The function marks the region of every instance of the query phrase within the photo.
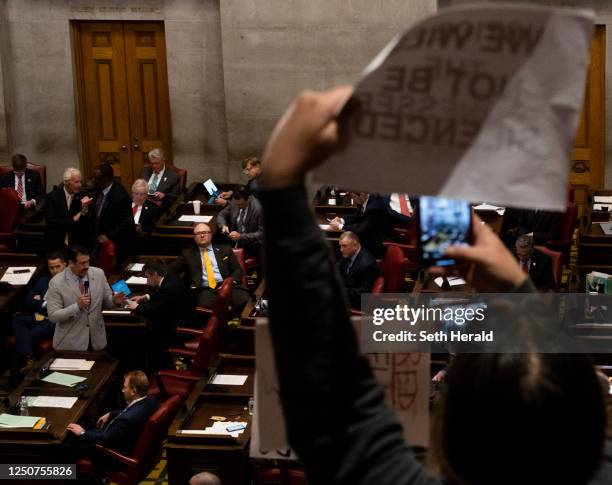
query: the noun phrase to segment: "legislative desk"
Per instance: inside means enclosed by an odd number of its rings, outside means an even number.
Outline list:
[[[71,409],[59,408],[28,407],[29,415],[45,417],[47,421],[45,428],[40,430],[17,428],[0,428],[0,460],[4,463],[39,464],[58,463],[68,463],[66,452],[62,447],[66,443],[69,432],[65,428],[70,423],[79,421],[85,417],[94,419],[99,415],[98,409],[100,401],[105,396],[119,362],[104,352],[83,352],[53,351],[48,354],[31,370],[19,387],[8,396],[8,402],[0,405],[1,412],[10,412],[10,408],[18,403],[21,396],[64,396],[79,397]],[[42,369],[48,368],[55,357],[95,360],[95,363],[90,371],[63,370],[59,372],[87,377],[85,382],[87,389],[80,391],[70,387],[44,382],[39,379]]]
[[[26,285],[10,285],[0,284],[0,313],[6,313],[15,311],[15,307],[27,293],[29,289],[36,281],[45,267],[45,263],[37,256],[33,254],[0,253],[0,279],[9,267],[22,266],[37,267]]]
[[[170,427],[165,447],[168,466],[168,480],[170,485],[181,485],[187,483],[192,475],[205,471],[216,474],[224,485],[240,485],[251,482],[247,479],[249,475],[248,444],[250,438],[252,417],[248,411],[248,402],[253,393],[255,358],[233,357],[223,357],[219,363],[211,382],[218,373],[249,375],[243,386],[221,386],[209,384],[205,381],[199,381],[186,402],[187,413],[177,418]],[[200,432],[214,424],[212,416],[226,417],[226,421],[247,422],[247,427],[238,437],[210,434],[186,434],[182,430],[196,430]]]

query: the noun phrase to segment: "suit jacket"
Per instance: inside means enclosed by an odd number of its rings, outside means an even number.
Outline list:
[[[176,260],[170,266],[170,271],[176,274],[186,272],[188,276],[190,283],[194,285],[199,289],[203,288],[202,281],[202,261],[200,249],[195,245],[191,247],[183,250]],[[228,246],[213,246],[218,267],[221,274],[224,279],[230,276],[233,278],[234,285],[239,286],[242,280],[243,272],[238,261],[235,256],[232,249]]]
[[[97,218],[96,211],[96,204],[97,198],[102,197],[102,193],[97,194],[90,208],[89,212],[94,224],[96,237],[100,235],[104,234],[116,244],[118,252],[124,254],[128,246],[133,242],[135,235],[135,226],[133,220],[132,210],[131,206],[132,202],[126,190],[118,183],[114,182],[110,188],[104,201],[99,219]]]
[[[393,229],[394,225],[388,209],[388,201],[384,198],[380,196],[372,195],[368,200],[365,211],[360,211],[356,214],[345,217],[344,231],[353,231],[359,237],[362,247],[364,247],[377,257],[383,257],[385,253],[385,248],[383,244],[384,240],[394,239]]]
[[[45,212],[47,231],[47,242],[49,250],[62,250],[64,247],[64,241],[67,233],[68,235],[70,244],[90,244],[89,227],[89,221],[84,216],[77,223],[72,219],[82,208],[78,194],[73,199],[69,210],[67,207],[65,194],[63,185],[48,194],[45,206]]]
[[[156,190],[165,194],[164,205],[168,205],[178,198],[180,190],[180,178],[178,174],[172,170],[166,165],[162,179],[159,182]],[[139,177],[142,178],[148,182],[150,179],[153,172],[152,168],[148,165],[143,167]]]
[[[90,267],[88,272],[89,284],[89,291],[92,300],[89,309],[81,310],[78,306],[77,301],[80,295],[79,285],[75,275],[68,268],[51,279],[46,296],[48,317],[50,321],[56,324],[53,342],[53,347],[57,350],[74,350],[87,351],[90,340],[94,350],[100,350],[105,348],[107,344],[104,321],[102,315],[102,309],[116,308],[112,298],[112,293],[103,271],[99,268]]]
[[[530,210],[520,210],[518,213],[518,235],[533,233],[535,244],[544,244],[546,241],[559,239],[560,235],[563,213],[559,212],[540,211]]]
[[[553,271],[551,258],[547,255],[539,251],[534,250],[531,256],[529,270],[529,275],[535,287],[540,290],[550,290],[555,288],[555,281]]]
[[[189,289],[185,283],[173,274],[169,273],[164,277],[159,288],[158,288],[150,294],[150,300],[139,304],[135,311],[136,314],[149,319],[155,329],[162,334],[172,336],[177,324],[188,319],[194,306]]]
[[[28,294],[23,303],[23,310],[29,313],[38,313],[46,315],[46,307],[43,307],[44,297],[48,289],[50,280],[50,276],[41,276],[36,282],[34,286]],[[40,300],[34,299],[36,295],[40,296]]]
[[[338,264],[338,268],[348,294],[349,300],[352,308],[361,309],[361,293],[371,293],[372,286],[379,273],[379,269],[375,259],[371,253],[362,247],[360,251],[357,255],[349,269],[350,258],[343,258]]]
[[[155,412],[159,407],[159,402],[152,396],[148,396],[143,399],[122,410],[116,410],[109,413],[109,419],[105,427],[101,429],[96,429],[86,430],[81,438],[86,441],[93,444],[100,444],[124,454],[130,455],[133,450],[141,435],[148,420]]]
[[[139,220],[142,232],[152,232],[161,214],[161,211],[159,207],[147,200],[145,200],[144,204],[143,204]]]
[[[225,208],[220,211],[217,217],[217,224],[219,227],[228,226],[230,231],[237,231],[241,233],[238,243],[238,247],[243,247],[257,245],[261,244],[263,237],[263,219],[261,205],[257,199],[251,197],[243,223],[245,230],[242,232],[238,226],[238,217],[241,209],[233,203],[228,204]]]
[[[34,170],[26,168],[24,179],[24,187],[27,201],[33,199],[39,202],[42,198],[44,194],[43,187],[40,175]],[[12,170],[7,172],[0,177],[0,188],[15,188],[15,180],[14,171]]]

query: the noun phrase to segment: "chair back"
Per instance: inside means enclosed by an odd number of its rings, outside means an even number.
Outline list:
[[[375,280],[372,286],[371,293],[374,294],[380,294],[384,292],[385,284],[385,280],[382,276],[378,276]]]
[[[46,192],[47,180],[46,169],[46,165],[39,165],[31,162],[27,162],[27,168],[36,171],[40,176],[43,187],[43,191]],[[13,167],[10,165],[0,166],[0,176],[4,174],[13,170]]]
[[[138,483],[144,479],[152,468],[157,464],[161,456],[163,443],[167,435],[169,427],[177,413],[181,403],[181,400],[179,396],[174,395],[161,404],[157,411],[150,416],[130,457],[137,461],[138,465],[128,471],[128,475],[133,475],[129,478],[131,483]]]
[[[116,262],[116,250],[115,243],[110,239],[103,243],[99,247],[99,252],[96,258],[95,265],[103,270],[107,279],[111,276],[115,268]]]
[[[213,315],[210,319],[204,331],[198,339],[198,345],[195,356],[192,361],[189,371],[193,376],[198,377],[204,375],[211,364],[216,354],[215,343],[218,339],[217,337],[219,330],[218,320]]]
[[[385,256],[379,265],[380,271],[380,275],[384,280],[384,293],[400,293],[404,291],[405,287],[405,272],[406,260],[402,248],[393,244],[389,244],[387,247],[387,251]]]
[[[247,280],[246,269],[245,257],[243,248],[233,248],[233,252],[235,256],[238,261],[240,266],[243,273],[242,282],[243,285],[247,286],[248,282]]]
[[[179,175],[179,189],[181,194],[185,192],[186,186],[187,174],[187,170],[176,167],[172,165],[166,165],[166,169],[167,168],[176,173]]]
[[[560,285],[561,281],[563,261],[562,258],[563,253],[559,251],[555,251],[541,245],[535,245],[534,249],[550,257],[551,259],[553,274],[555,281],[555,286],[554,290],[558,292]]]
[[[11,188],[0,189],[0,233],[12,233],[19,221],[21,213],[20,210],[20,201],[16,191]]]

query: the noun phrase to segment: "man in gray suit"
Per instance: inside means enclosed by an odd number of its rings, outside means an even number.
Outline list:
[[[57,350],[103,350],[107,344],[105,328],[102,313],[102,309],[114,308],[124,300],[124,293],[113,294],[102,270],[95,267],[90,267],[90,255],[88,250],[82,246],[75,245],[68,248],[68,267],[51,279],[46,295],[48,319],[56,324],[53,341],[53,347]]]
[[[248,189],[244,186],[240,186],[233,190],[232,199],[232,203],[227,206],[218,214],[217,223],[221,230],[221,237],[225,236],[227,240],[221,241],[234,247],[244,248],[246,256],[254,256],[258,255],[263,236],[263,220],[261,206],[258,200],[252,197]]]
[[[155,148],[148,153],[149,165],[144,167],[140,173],[140,177],[148,182],[149,191],[149,195],[155,199],[162,202],[163,206],[167,207],[178,198],[180,189],[180,178],[178,174],[167,167],[165,157],[163,152],[160,148]]]

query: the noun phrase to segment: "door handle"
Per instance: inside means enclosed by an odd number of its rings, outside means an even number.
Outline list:
[[[138,149],[140,148],[138,144],[135,144],[134,143],[133,148],[137,150]]]
[[[127,146],[126,145],[122,145],[121,148],[121,149],[125,151],[126,149],[127,151]]]

